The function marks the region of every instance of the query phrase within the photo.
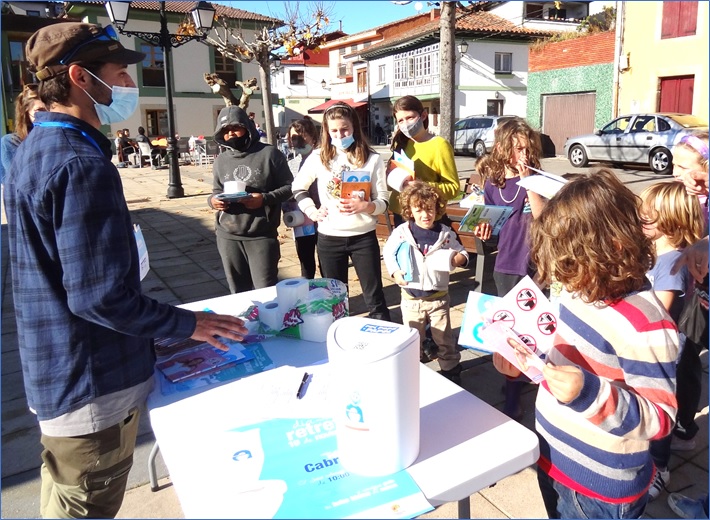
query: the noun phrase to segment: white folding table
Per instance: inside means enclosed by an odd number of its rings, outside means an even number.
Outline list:
[[[458,500],[460,518],[470,518],[469,496],[535,463],[539,457],[538,437],[531,431],[424,365],[420,365],[420,402],[421,416],[419,457],[407,470],[432,506]],[[185,393],[162,395],[158,384],[148,399],[148,408],[156,440],[170,473],[178,496],[187,516],[199,516],[200,502],[205,500],[205,496],[195,496],[188,485],[182,486],[179,475],[193,475],[196,470],[206,479],[210,479],[210,467],[196,468],[193,456],[190,468],[184,468],[187,450],[200,449],[188,443],[194,442],[195,432],[229,428],[227,410],[233,410],[240,400],[256,397],[243,395],[243,379]],[[325,344],[276,337],[261,343],[276,366],[307,367],[328,359]],[[269,301],[276,296],[275,287],[187,304],[182,306],[194,311],[208,308],[219,313],[236,313],[245,308],[250,301]],[[224,517],[236,518],[236,511],[224,511]],[[269,418],[269,409],[262,409],[263,417]]]

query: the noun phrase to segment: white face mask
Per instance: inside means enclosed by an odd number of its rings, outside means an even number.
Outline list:
[[[95,110],[101,124],[105,125],[113,123],[118,123],[126,120],[134,113],[138,105],[139,97],[139,88],[131,87],[110,86],[88,70],[85,69],[88,73],[112,91],[112,100],[110,105],[98,103],[86,90],[82,89],[87,94],[94,103]]]
[[[423,127],[423,122],[420,116],[417,119],[409,123],[405,122],[399,123],[399,128],[402,133],[407,137],[411,139],[421,131]]]

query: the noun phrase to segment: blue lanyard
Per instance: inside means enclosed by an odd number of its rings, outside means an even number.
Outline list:
[[[35,122],[32,126],[39,127],[54,127],[69,128],[78,131],[84,137],[102,154],[104,153],[96,141],[87,133],[83,130],[77,126],[73,124],[65,122],[59,122],[45,121],[43,122]]]

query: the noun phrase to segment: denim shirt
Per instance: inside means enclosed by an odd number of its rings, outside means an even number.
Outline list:
[[[29,406],[36,410],[39,420],[48,420],[80,408],[97,397],[135,386],[153,376],[154,358],[151,338],[159,336],[190,337],[197,325],[193,313],[160,303],[141,294],[137,248],[119,174],[111,160],[111,142],[95,128],[72,116],[50,112],[36,114],[36,123],[57,122],[72,127],[36,126],[20,146],[5,179],[5,202],[7,215],[14,301],[24,382]]]

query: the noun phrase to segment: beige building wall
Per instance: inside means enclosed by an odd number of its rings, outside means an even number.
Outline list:
[[[666,39],[661,40],[663,1],[632,1],[623,3],[625,12],[620,70],[624,64],[624,56],[629,55],[629,69],[619,73],[619,114],[643,112],[656,112],[658,105],[659,78],[675,76],[694,75],[693,114],[708,120],[708,103],[709,91],[708,68],[709,55],[708,18],[708,2],[698,1],[697,25],[696,34],[692,36]]]

